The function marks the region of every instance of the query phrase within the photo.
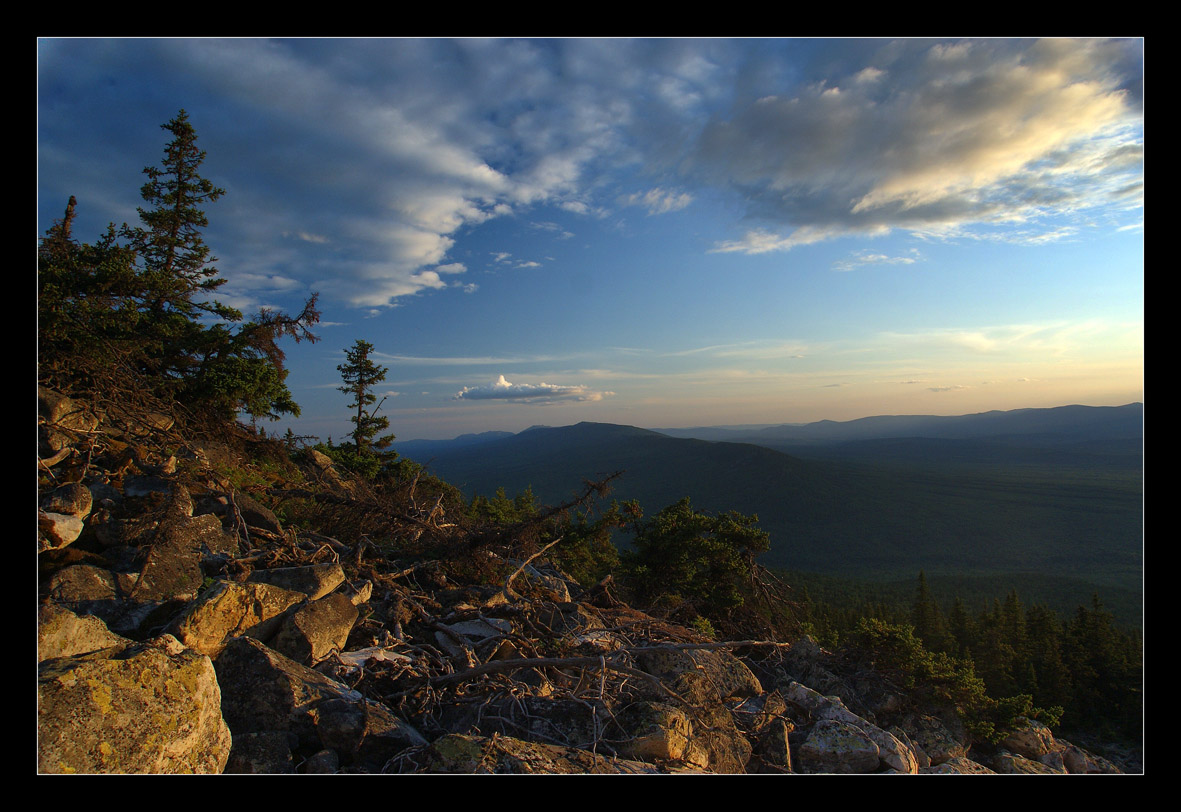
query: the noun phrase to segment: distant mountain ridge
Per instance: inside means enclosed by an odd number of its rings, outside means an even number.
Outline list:
[[[470,495],[492,495],[501,487],[510,497],[530,488],[542,503],[556,504],[579,492],[584,482],[623,470],[612,497],[637,500],[649,515],[687,495],[698,509],[756,514],[773,541],[764,563],[789,569],[877,579],[912,577],[922,568],[929,576],[971,574],[982,577],[1008,573],[1078,581],[1078,594],[1070,599],[1085,602],[1096,588],[1108,596],[1121,589],[1134,606],[1142,577],[1142,493],[1139,438],[1141,405],[1125,407],[1070,407],[968,416],[956,429],[956,417],[906,423],[878,421],[880,431],[932,425],[978,435],[979,439],[911,437],[802,443],[795,447],[681,438],[632,426],[586,422],[564,427],[535,427],[518,434],[490,433],[408,449],[406,443],[395,448]],[[856,422],[863,435],[876,421]]]
[[[825,420],[804,424],[788,424],[756,429],[710,427],[654,430],[677,437],[744,442],[771,442],[826,443],[859,440],[917,437],[944,439],[974,439],[1016,437],[1063,441],[1103,438],[1129,438],[1143,436],[1143,404],[1138,402],[1116,407],[1100,407],[1077,405],[987,412],[954,416],[920,415],[875,416],[846,421]]]

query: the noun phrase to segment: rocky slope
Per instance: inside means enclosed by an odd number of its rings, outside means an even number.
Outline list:
[[[544,558],[505,542],[473,545],[439,499],[418,499],[413,488],[397,506],[382,502],[314,453],[277,476],[225,442],[181,436],[165,415],[96,408],[44,389],[39,392],[38,762],[41,773],[858,773],[1119,772],[1114,764],[1054,736],[1037,722],[1025,721],[998,748],[973,744],[952,707],[920,705],[874,672],[843,673],[835,657],[806,639],[790,644],[759,640],[715,642],[621,604],[606,583],[587,592]],[[333,536],[280,518],[292,501],[338,517]],[[383,539],[371,534],[373,517],[382,517]],[[396,558],[390,550],[412,548],[427,552]]]

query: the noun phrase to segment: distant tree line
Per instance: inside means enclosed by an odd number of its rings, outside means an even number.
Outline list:
[[[1142,732],[1143,641],[1139,631],[1120,627],[1096,594],[1088,606],[1079,606],[1073,615],[1065,618],[1041,604],[1024,605],[1015,590],[974,612],[957,597],[946,611],[932,598],[924,573],[920,573],[911,606],[878,602],[844,605],[813,600],[805,594],[802,605],[804,626],[822,644],[837,648],[858,640],[866,618],[897,630],[908,630],[926,653],[944,655],[970,668],[993,697],[1028,697],[1031,706],[1060,710],[1054,714],[1063,728],[1139,740]]]

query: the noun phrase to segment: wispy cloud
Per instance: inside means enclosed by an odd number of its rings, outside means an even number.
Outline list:
[[[465,387],[453,397],[457,400],[501,400],[515,402],[542,404],[566,402],[598,401],[615,393],[607,391],[596,391],[582,385],[561,385],[544,383],[532,384],[523,383],[517,384],[507,381],[502,374],[496,381],[484,386]]]
[[[212,157],[211,174],[237,181],[217,210],[214,239],[227,266],[249,272],[237,285],[244,298],[255,280],[280,271],[331,299],[369,310],[390,307],[400,298],[463,287],[444,278],[466,271],[455,255],[457,242],[473,227],[510,217],[564,241],[575,234],[539,208],[602,218],[620,202],[621,183],[648,188],[621,200],[655,214],[677,211],[704,197],[730,200],[742,235],[716,243],[713,252],[766,254],[848,235],[877,235],[900,229],[933,238],[1018,239],[1032,243],[1068,239],[1094,221],[1119,229],[1141,220],[1143,168],[1139,78],[1142,44],[1136,40],[822,41],[813,62],[831,67],[802,79],[790,40],[565,39],[561,40],[429,39],[283,40],[199,39],[47,40],[39,45],[39,92],[72,103],[40,106],[39,132],[52,135],[39,158],[44,195],[64,201],[79,183],[99,223],[134,220],[136,199],[114,200],[94,176],[96,162],[133,176],[159,148],[156,75],[171,76],[170,93],[195,100],[189,111]],[[77,126],[77,121],[109,121],[102,111],[126,107],[137,89],[147,102],[131,111],[152,121],[133,139]],[[991,229],[1000,224],[1021,227],[1021,234]]]
[[[885,254],[862,250],[856,252],[848,259],[836,263],[831,267],[836,271],[847,272],[866,265],[884,265],[914,264],[922,257],[917,249],[911,249],[906,255],[892,256]]]
[[[624,204],[631,206],[644,206],[648,211],[649,215],[657,215],[679,210],[685,208],[692,202],[693,198],[689,193],[661,188],[654,188],[642,194],[637,193],[624,197]]]

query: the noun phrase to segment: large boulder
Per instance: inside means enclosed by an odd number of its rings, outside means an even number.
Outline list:
[[[878,771],[880,759],[880,748],[861,728],[845,722],[825,719],[816,723],[799,749],[801,767],[807,773],[869,773]]]
[[[79,616],[64,607],[51,603],[40,606],[38,621],[38,647],[39,661],[88,653],[104,649],[131,645],[132,641],[112,633],[100,618],[91,615]]]
[[[188,646],[214,658],[218,656],[228,641],[238,636],[247,635],[264,642],[268,641],[278,629],[284,615],[289,609],[306,601],[305,594],[262,583],[241,583],[220,580],[194,600],[169,627],[169,631]]]
[[[39,739],[38,768],[43,773],[221,773],[231,749],[231,734],[221,715],[221,694],[210,658],[190,650],[168,634],[142,644],[47,660],[40,665],[38,700]]]
[[[292,591],[302,592],[308,596],[309,600],[316,601],[330,593],[346,581],[344,570],[339,563],[325,563],[307,566],[256,570],[247,578],[249,582],[271,584]]]
[[[1001,741],[1000,746],[1016,754],[1026,758],[1036,760],[1056,749],[1053,735],[1049,728],[1036,720],[1021,717],[1015,721],[1013,730]]]
[[[351,631],[359,616],[358,609],[346,594],[338,592],[301,606],[290,613],[284,618],[277,633],[270,643],[271,647],[296,661],[308,664],[315,664],[323,660],[335,651],[343,651]]]
[[[878,749],[879,756],[885,767],[899,773],[916,774],[919,768],[918,760],[913,749],[904,741],[848,710],[838,698],[826,697],[806,686],[792,681],[783,691],[784,698],[790,703],[803,711],[812,719],[840,722],[858,728]]]
[[[627,734],[627,739],[614,745],[623,757],[642,761],[678,761],[683,759],[687,754],[693,726],[689,716],[683,709],[664,703],[641,701],[628,706],[615,714],[615,719]]]
[[[235,738],[270,731],[291,734],[293,747],[306,757],[326,749],[333,749],[343,762],[358,768],[378,769],[397,751],[427,743],[421,734],[378,703],[372,702],[346,686],[271,649],[251,637],[238,637],[228,642],[215,662],[219,682],[222,687],[222,711]]]
[[[760,682],[747,665],[726,650],[686,649],[671,647],[659,647],[642,651],[637,658],[642,670],[657,677],[674,691],[692,704],[713,704],[732,697],[750,697],[763,693]]]

